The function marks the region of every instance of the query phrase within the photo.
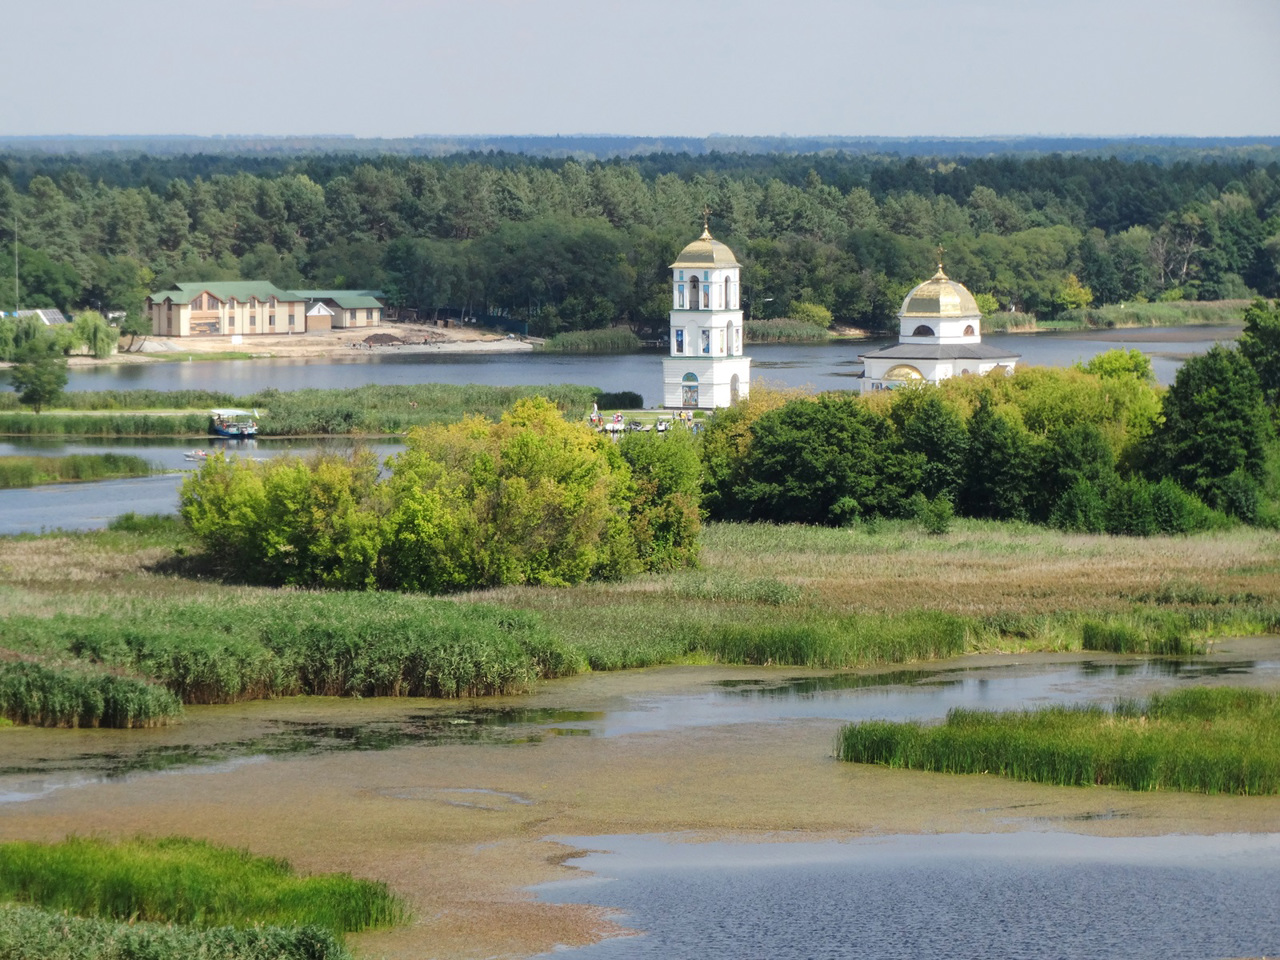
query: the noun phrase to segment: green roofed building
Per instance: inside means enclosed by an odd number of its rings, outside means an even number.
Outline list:
[[[299,334],[338,328],[375,325],[381,321],[383,306],[376,291],[285,291],[266,281],[180,282],[174,289],[151,294],[145,305],[152,322],[152,334],[159,336],[245,336]]]

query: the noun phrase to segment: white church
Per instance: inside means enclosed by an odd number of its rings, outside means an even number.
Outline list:
[[[684,248],[672,266],[672,308],[670,314],[670,354],[663,359],[663,406],[668,408],[709,410],[728,406],[749,394],[750,358],[743,355],[744,325],[740,301],[740,266],[729,246],[713,239],[705,222],[702,236]]]
[[[1011,374],[1021,355],[981,344],[981,312],[973,296],[963,285],[948,278],[939,263],[937,274],[912,289],[905,299],[899,313],[900,329],[899,344],[860,356],[865,365],[863,377],[857,381],[862,392],[890,389],[912,381],[938,382],[949,377],[971,373],[982,375],[998,369]]]

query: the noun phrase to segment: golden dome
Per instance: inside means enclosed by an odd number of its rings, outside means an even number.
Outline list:
[[[698,269],[713,268],[727,268],[740,267],[731,249],[723,243],[712,238],[708,228],[704,225],[704,230],[699,238],[686,246],[670,268]]]
[[[912,289],[903,302],[899,317],[957,318],[980,316],[981,312],[972,294],[960,283],[950,280],[945,274],[940,263],[937,273],[931,278]]]

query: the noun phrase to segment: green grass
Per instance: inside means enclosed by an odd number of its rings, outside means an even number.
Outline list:
[[[612,327],[604,329],[566,332],[557,334],[547,340],[539,349],[546,352],[579,353],[630,353],[638,351],[642,345],[639,339],[629,328]]]
[[[1070,311],[1061,314],[1055,325],[1058,329],[1111,328],[1122,327],[1163,327],[1196,324],[1237,324],[1242,322],[1244,312],[1251,302],[1247,300],[1230,301],[1184,301],[1118,304]]]
[[[831,339],[833,335],[829,330],[808,322],[785,318],[775,319],[755,319],[745,322],[745,335],[748,343],[803,342],[824,341]]]
[[[183,837],[155,838],[140,837],[116,842],[95,838],[72,837],[55,844],[19,842],[0,844],[0,899],[88,917],[181,924],[199,927],[271,925],[277,926],[310,925],[338,934],[402,923],[408,915],[404,904],[383,884],[339,874],[299,876],[286,861]]]
[[[3,645],[21,653],[54,659],[71,657],[101,669],[126,671],[167,687],[185,703],[216,703],[299,694],[354,696],[412,696],[451,697],[511,693],[525,689],[536,679],[577,672],[584,665],[579,655],[550,635],[534,615],[482,604],[464,605],[406,595],[350,593],[274,593],[263,591],[193,601],[142,597],[120,602],[98,614],[8,618],[3,624]]]
[[[243,396],[201,391],[119,391],[66,393],[62,402],[71,405],[37,414],[17,411],[11,402],[0,403],[0,435],[35,436],[162,436],[193,437],[210,435],[210,409],[218,406],[260,410],[259,427],[262,436],[377,435],[400,434],[417,425],[454,422],[472,414],[495,420],[520,398],[545,396],[572,418],[585,418],[600,391],[580,385],[512,386],[421,384],[415,385],[368,385],[350,389],[282,391],[270,389]]]
[[[867,722],[845,726],[837,738],[837,757],[847,761],[951,773],[993,773],[1017,779],[1062,785],[1114,785],[1136,790],[1164,790],[1255,795],[1280,793],[1280,694],[1232,688],[1195,688],[1153,697],[1145,702],[1121,702],[1112,711],[1101,707],[1047,707],[1034,710],[1003,713],[953,709],[942,726],[926,726],[916,723]]]
[[[0,457],[0,489],[19,488],[58,482],[97,480],[149,476],[158,471],[152,464],[139,456],[105,453],[101,454],[78,454],[59,457],[7,456]]]
[[[149,727],[167,723],[181,715],[182,707],[177,697],[167,689],[134,678],[77,668],[52,668],[31,662],[0,661],[0,715],[18,724],[57,727],[107,727],[126,728]]]
[[[337,936],[321,928],[308,926],[285,929],[276,927],[195,929],[165,924],[79,918],[31,907],[0,905],[0,960],[196,960],[350,960],[351,956]]]

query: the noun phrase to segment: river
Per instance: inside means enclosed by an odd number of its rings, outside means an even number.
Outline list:
[[[263,389],[344,388],[370,384],[408,384],[430,382],[454,384],[515,385],[578,384],[641,394],[647,407],[660,404],[662,388],[661,354],[650,352],[622,355],[570,355],[533,353],[447,354],[386,352],[341,359],[315,358],[118,364],[76,368],[71,371],[68,390],[195,389],[225,391],[243,396]],[[1159,382],[1169,384],[1185,357],[1203,353],[1216,343],[1236,339],[1241,326],[1189,326],[1176,328],[986,335],[984,342],[1019,354],[1026,365],[1066,366],[1115,348],[1138,349],[1150,357]],[[849,389],[862,368],[859,356],[895,342],[884,338],[816,344],[751,345],[753,379],[817,390]],[[7,383],[6,373],[0,370],[0,385]]]

